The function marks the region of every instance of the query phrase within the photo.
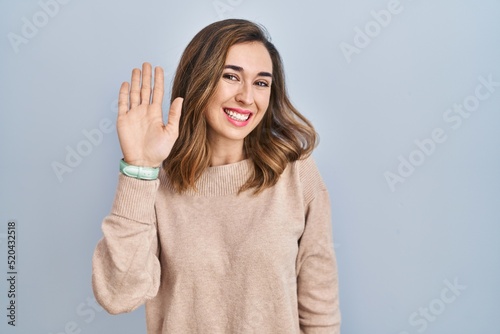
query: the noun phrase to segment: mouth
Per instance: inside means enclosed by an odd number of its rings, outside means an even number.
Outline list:
[[[245,122],[249,120],[252,115],[252,113],[248,111],[232,109],[228,108],[224,108],[223,110],[226,115],[231,119],[238,122]]]

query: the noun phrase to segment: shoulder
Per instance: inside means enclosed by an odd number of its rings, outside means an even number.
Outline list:
[[[304,197],[307,203],[310,201],[319,193],[327,190],[325,184],[318,168],[314,159],[311,154],[300,159],[290,163],[288,167],[298,180],[300,182]]]

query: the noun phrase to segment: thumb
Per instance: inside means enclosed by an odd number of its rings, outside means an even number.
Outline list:
[[[169,110],[167,127],[171,128],[173,130],[177,133],[178,132],[179,124],[182,108],[183,100],[185,100],[181,97],[176,97],[178,98],[175,98],[171,105]]]

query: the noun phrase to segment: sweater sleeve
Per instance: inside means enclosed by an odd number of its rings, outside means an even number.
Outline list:
[[[92,262],[92,286],[96,299],[102,307],[112,314],[124,313],[132,311],[157,294],[159,288],[161,271],[158,256],[158,244],[156,224],[155,203],[156,194],[159,184],[159,180],[147,181],[134,179],[120,174],[117,190],[111,212],[102,222],[103,237],[98,243],[94,252]]]
[[[304,177],[304,190],[306,203],[305,212],[305,227],[299,242],[299,248],[297,260],[297,285],[299,318],[301,334],[340,334],[340,316],[338,292],[338,280],[337,267],[333,244],[330,203],[327,190],[312,160],[312,158],[305,161],[302,173]]]

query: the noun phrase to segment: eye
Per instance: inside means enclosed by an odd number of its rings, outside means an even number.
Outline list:
[[[264,81],[257,81],[255,84],[260,87],[268,87],[270,86],[268,82]]]
[[[233,81],[238,81],[238,77],[236,75],[228,73],[224,73],[226,74],[223,74],[223,78]]]

